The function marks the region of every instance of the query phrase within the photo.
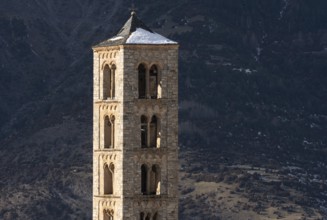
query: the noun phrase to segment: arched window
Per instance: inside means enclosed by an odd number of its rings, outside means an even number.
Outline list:
[[[146,220],[150,220],[151,219],[151,215],[152,214],[148,213],[145,219]]]
[[[114,170],[114,165],[112,164],[111,163],[110,167],[106,164],[104,168],[104,194],[107,195],[112,195],[113,193],[113,186]]]
[[[157,142],[158,126],[158,120],[156,116],[154,116],[151,118],[150,127],[150,147],[155,148],[157,147]]]
[[[107,116],[105,117],[104,130],[104,148],[110,148],[111,146],[111,141],[112,135],[111,137],[112,130],[112,126],[110,121],[109,116]]]
[[[111,73],[110,88],[110,98],[114,98],[115,96],[115,78],[116,66],[114,65],[112,65],[111,69]]]
[[[103,220],[114,220],[113,215],[113,210],[104,210],[103,215]]]
[[[103,99],[105,100],[109,98],[110,98],[110,94],[112,81],[111,80],[112,76],[111,71],[109,65],[105,65],[103,72]]]
[[[146,148],[148,146],[147,141],[147,136],[148,138],[147,132],[148,134],[147,122],[148,124],[147,119],[147,117],[145,116],[141,116],[141,146],[142,148]]]
[[[141,212],[140,215],[140,220],[144,220],[145,215],[144,212]]]
[[[156,65],[154,65],[150,68],[149,79],[149,91],[151,99],[157,99],[158,95],[158,70]]]
[[[155,148],[159,147],[160,143],[160,135],[159,137],[160,131],[160,122],[159,118],[154,115],[154,117],[153,115],[149,124],[149,122],[146,116],[142,115],[144,116],[141,116],[141,147],[143,148],[152,147],[150,148]]]
[[[114,127],[115,117],[113,116],[112,115],[109,119],[109,116],[107,116],[105,117],[104,128],[104,148],[114,148]]]
[[[153,165],[150,172],[150,194],[153,195],[159,195],[160,193],[160,167],[157,165]]]
[[[152,220],[158,220],[158,213],[155,213]]]
[[[146,69],[144,65],[142,64],[141,63],[138,67],[138,82],[139,98],[141,99],[145,99],[147,95],[147,85]]]
[[[115,97],[115,75],[116,67],[114,64],[110,69],[109,65],[105,65],[103,72],[103,99],[105,100],[111,98],[111,99]]]
[[[148,170],[147,166],[143,164],[141,167],[141,191],[143,195],[146,195],[148,191],[147,189],[148,175]]]
[[[154,99],[161,98],[161,94],[162,90],[160,84],[158,66],[156,65],[152,65],[150,69],[147,69],[145,65],[141,63],[138,67],[138,85],[139,99],[145,99],[149,98]]]

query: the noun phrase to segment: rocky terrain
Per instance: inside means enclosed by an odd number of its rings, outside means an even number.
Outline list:
[[[197,0],[161,1],[140,0],[136,2],[138,16],[156,31],[180,43],[180,139],[181,181],[180,219],[327,219],[327,85],[327,13],[327,2],[323,0],[310,1],[300,0],[247,1],[239,0]],[[31,0],[27,1],[5,0],[0,3],[0,142],[0,219],[8,220],[25,219],[31,220],[48,219],[91,219],[92,107],[92,45],[115,34],[129,16],[130,1],[98,0]]]

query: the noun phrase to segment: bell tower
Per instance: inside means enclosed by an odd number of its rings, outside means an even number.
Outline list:
[[[149,28],[132,12],[130,17],[117,35],[93,47],[94,60],[93,125],[93,220],[178,220],[178,214],[178,86],[178,44],[156,33]]]

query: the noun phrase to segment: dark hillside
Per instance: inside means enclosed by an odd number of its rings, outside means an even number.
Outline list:
[[[271,1],[251,0],[195,0],[163,1],[142,0],[136,1],[138,17],[158,32],[180,43],[180,136],[181,182],[180,219],[327,219],[327,101],[327,13],[327,2],[323,0],[308,1],[302,0],[275,0]],[[0,147],[0,193],[0,219],[10,220],[19,219],[91,219],[92,149],[92,45],[115,34],[129,16],[130,1],[54,0],[4,1],[0,3]]]

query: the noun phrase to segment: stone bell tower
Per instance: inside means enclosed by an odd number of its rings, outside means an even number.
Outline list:
[[[149,28],[132,12],[130,17],[117,35],[93,47],[94,57],[94,75],[93,152],[93,220],[178,220],[178,77],[178,44],[154,32]]]

